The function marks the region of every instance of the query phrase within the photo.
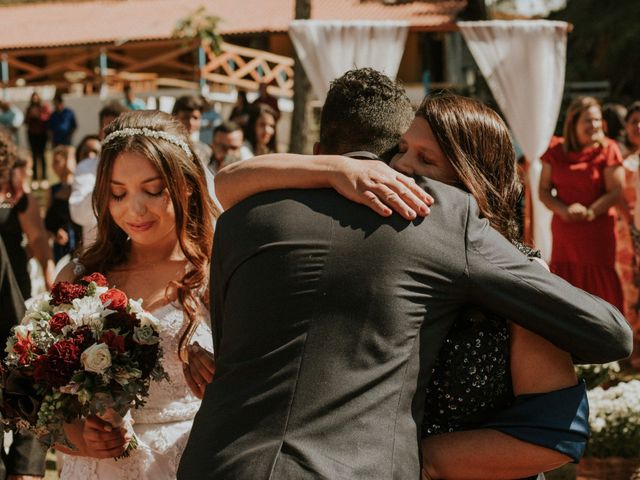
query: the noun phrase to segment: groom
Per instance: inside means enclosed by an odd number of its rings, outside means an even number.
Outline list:
[[[428,218],[408,223],[397,215],[386,219],[330,190],[283,190],[256,195],[228,210],[218,221],[212,261],[211,302],[217,360],[215,380],[208,386],[178,472],[178,479],[279,480],[419,479],[420,473],[419,442],[425,387],[438,350],[461,307],[468,303],[484,306],[544,336],[582,361],[604,362],[630,354],[631,333],[623,317],[613,307],[567,284],[524,256],[480,218],[474,200],[459,189],[422,178],[422,185],[437,199]],[[405,92],[386,77],[369,69],[351,71],[333,83],[322,113],[320,153],[366,151],[381,157],[392,151],[414,116]]]

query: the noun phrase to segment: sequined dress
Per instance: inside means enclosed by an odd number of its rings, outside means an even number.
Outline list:
[[[144,407],[130,411],[135,422],[133,428],[139,442],[138,448],[131,453],[130,457],[116,461],[112,459],[98,459],[86,457],[63,455],[63,465],[60,480],[175,480],[178,465],[189,435],[195,414],[199,408],[201,401],[193,395],[186,383],[182,369],[182,364],[178,356],[178,343],[186,326],[182,309],[171,303],[151,312],[157,318],[160,329],[161,344],[164,350],[163,365],[170,378],[169,382],[152,382],[147,403]],[[208,310],[201,304],[200,313],[201,321],[193,339],[209,351],[213,350]]]
[[[468,306],[461,314],[459,319],[454,323],[438,355],[426,393],[425,413],[423,418],[422,433],[423,438],[433,435],[476,428],[483,424],[496,413],[507,409],[516,403],[512,388],[510,365],[510,329],[507,321],[493,312]],[[540,257],[540,253],[516,242],[514,246],[530,257]],[[544,474],[528,478],[544,480]]]
[[[427,397],[422,429],[423,437],[443,433],[469,429],[481,423],[494,413],[512,405],[514,400],[509,362],[510,334],[507,322],[497,315],[470,308],[463,313],[453,326],[440,351],[432,372],[431,380],[427,388]]]
[[[427,390],[425,411],[422,428],[422,436],[426,437],[431,435],[473,428],[487,420],[492,414],[510,407],[514,402],[509,361],[510,355],[510,331],[508,323],[505,319],[489,311],[470,306],[464,310],[451,329],[438,355]],[[530,258],[540,258],[540,252],[518,242],[514,242],[515,247]]]

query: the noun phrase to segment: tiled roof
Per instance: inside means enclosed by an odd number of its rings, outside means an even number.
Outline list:
[[[221,17],[220,32],[227,35],[260,32],[285,32],[294,16],[295,0],[99,0],[95,1],[30,4],[0,7],[0,49],[9,49],[135,41],[169,38],[178,20],[193,12],[201,5],[205,5],[210,13]],[[466,0],[431,0],[389,5],[380,1],[342,0],[312,0],[312,18],[320,20],[340,19],[345,20],[407,20],[415,28],[437,30],[451,26],[457,15],[466,5]]]

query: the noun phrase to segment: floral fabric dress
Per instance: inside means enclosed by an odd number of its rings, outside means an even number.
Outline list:
[[[141,480],[145,479],[162,480],[175,480],[179,462],[190,432],[194,417],[199,408],[201,401],[193,395],[185,380],[181,362],[178,356],[178,346],[180,338],[186,327],[183,311],[171,303],[149,313],[157,318],[160,329],[161,344],[164,351],[163,365],[170,378],[169,382],[152,382],[146,405],[130,412],[134,422],[133,429],[139,442],[138,448],[127,458],[116,460],[64,455],[60,480]],[[192,339],[209,351],[213,351],[209,314],[205,306],[201,305],[200,313],[201,323]]]

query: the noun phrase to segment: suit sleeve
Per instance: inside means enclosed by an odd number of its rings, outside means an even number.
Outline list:
[[[8,475],[24,475],[45,477],[46,469],[46,449],[40,441],[31,433],[23,431],[19,431],[14,434],[14,438],[6,458],[6,467]]]
[[[469,214],[466,232],[467,269],[460,281],[465,284],[462,289],[472,302],[484,306],[550,341],[559,348],[572,354],[576,363],[604,363],[628,357],[632,350],[632,331],[622,314],[614,307],[603,300],[578,289],[522,254],[501,235],[489,226],[488,221],[479,218],[477,205],[470,196]]]
[[[0,239],[0,303],[2,307],[0,315],[0,338],[3,350],[12,327],[20,323],[25,311],[24,303],[18,286],[10,266],[9,260],[4,245]],[[22,475],[45,476],[45,460],[46,450],[35,436],[26,432],[16,432],[8,454],[5,458],[7,474]]]
[[[10,333],[11,328],[21,322],[25,312],[25,305],[18,285],[12,270],[4,244],[0,238],[0,302],[2,306],[0,310],[0,340],[3,350]]]
[[[216,359],[219,353],[219,348],[222,332],[223,293],[225,280],[223,279],[222,264],[222,259],[219,253],[219,248],[222,241],[222,235],[219,228],[216,228],[211,258],[210,271],[210,301],[211,323],[213,339],[214,353]],[[224,221],[223,217],[219,217],[217,227]]]

